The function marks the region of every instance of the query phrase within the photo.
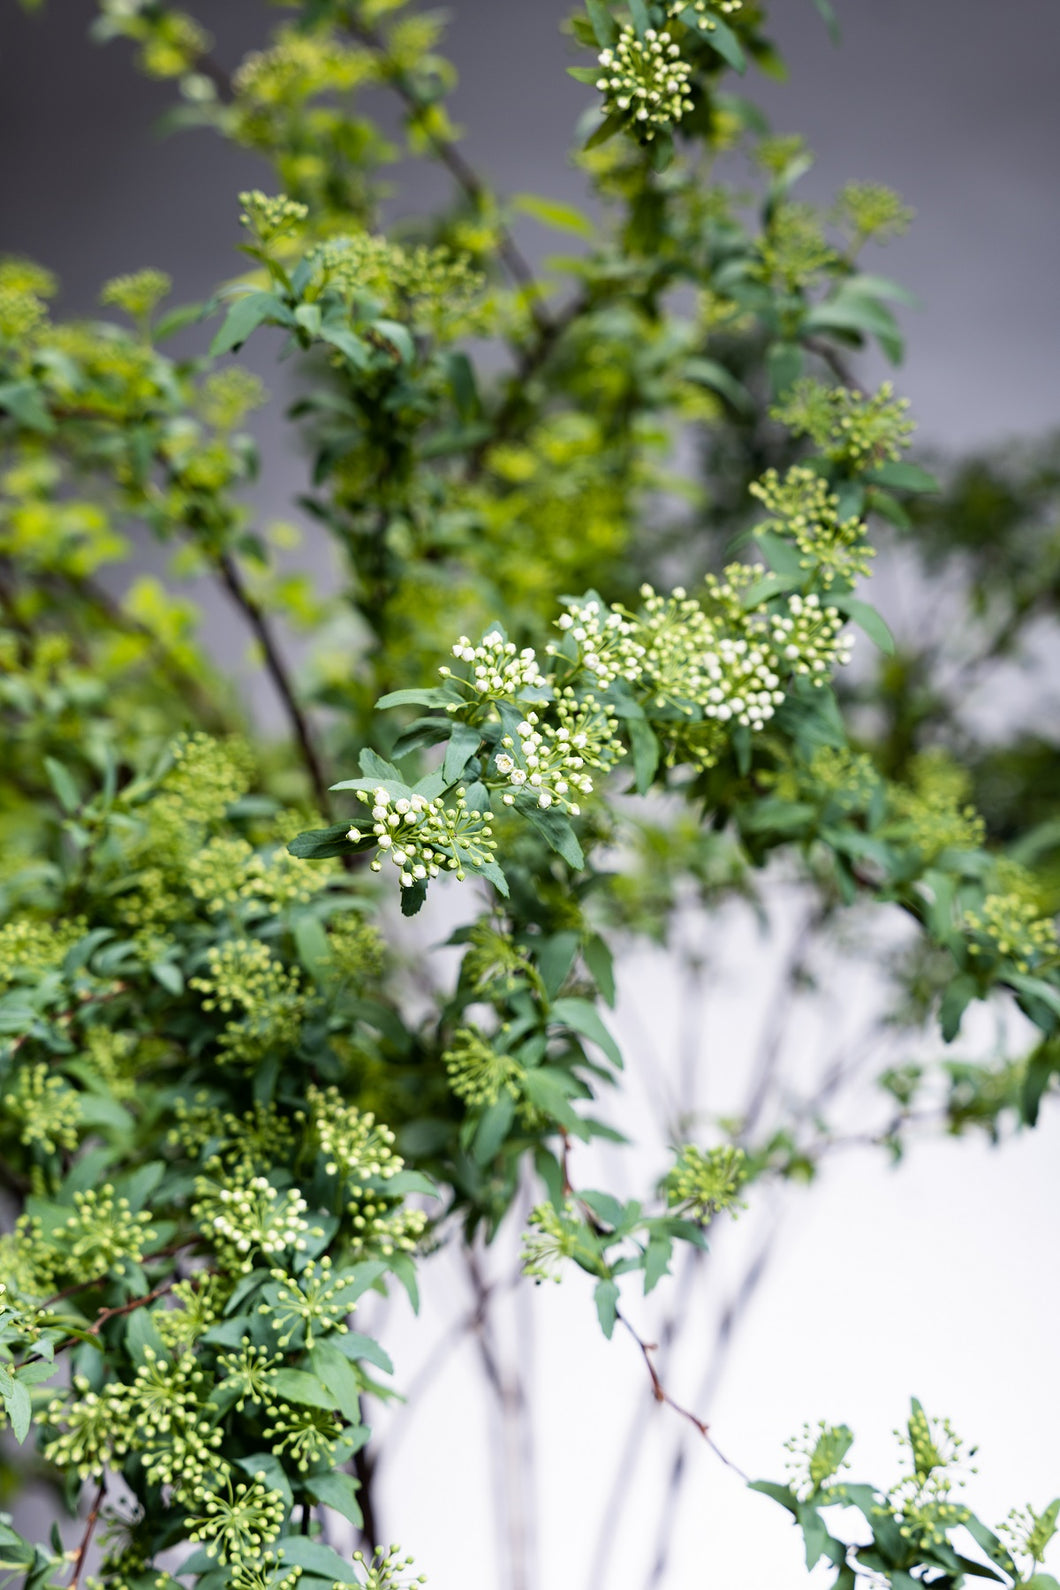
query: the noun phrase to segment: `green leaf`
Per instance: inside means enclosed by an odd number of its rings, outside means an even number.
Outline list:
[[[945,1042],[949,1043],[955,1038],[959,1030],[964,1012],[971,1001],[977,997],[978,991],[976,981],[968,975],[962,975],[955,978],[947,988],[940,1005],[939,1016],[940,1029]]]
[[[872,605],[843,594],[831,596],[831,602],[857,624],[883,654],[893,656],[896,650],[894,638],[882,617]]]
[[[606,1338],[611,1339],[617,1319],[619,1288],[615,1280],[605,1279],[598,1282],[594,1290],[594,1300],[601,1328]]]
[[[604,0],[585,0],[585,7],[598,43],[603,48],[613,45],[618,35],[618,28],[610,9]]]
[[[229,310],[224,322],[211,343],[209,351],[213,358],[239,347],[256,328],[268,319],[283,314],[283,305],[274,294],[258,291],[254,291],[238,299]]]
[[[596,1008],[587,1000],[575,998],[563,998],[555,1001],[548,1015],[549,1023],[561,1022],[582,1036],[587,1038],[603,1051],[617,1068],[622,1069],[623,1061],[618,1045],[604,1024]]]
[[[280,1369],[271,1378],[271,1385],[276,1394],[293,1403],[332,1410],[337,1406],[334,1397],[315,1375],[292,1369]]]
[[[27,1386],[14,1376],[4,1375],[3,1400],[15,1439],[20,1445],[24,1442],[29,1431],[32,1414],[31,1398]]]
[[[364,1334],[353,1332],[346,1332],[337,1338],[334,1344],[337,1350],[345,1357],[354,1362],[367,1362],[387,1374],[393,1374],[394,1370],[393,1362],[379,1343]]]
[[[550,1000],[555,997],[570,973],[580,942],[580,934],[574,930],[568,930],[553,935],[543,941],[536,953],[538,969]]]
[[[345,1518],[357,1528],[362,1528],[364,1519],[357,1495],[359,1483],[350,1475],[341,1470],[323,1475],[313,1477],[306,1482],[306,1489],[313,1500],[330,1508]]]
[[[542,809],[530,797],[525,800],[517,800],[516,809],[541,836],[552,849],[574,870],[582,870],[585,864],[584,855],[572,825],[565,815],[554,809]]]
[[[835,45],[839,45],[841,37],[838,20],[829,0],[811,0],[825,24],[831,41]]]
[[[799,1504],[797,1499],[789,1487],[767,1481],[749,1482],[748,1488],[765,1495],[777,1502],[794,1516],[798,1516]]]
[[[665,1236],[653,1236],[650,1239],[645,1250],[643,1263],[644,1277],[644,1291],[647,1295],[669,1271],[673,1245],[671,1239]]]
[[[796,344],[784,341],[772,343],[767,351],[767,369],[771,393],[774,399],[781,400],[802,375],[804,362],[802,351]]]
[[[375,704],[376,710],[385,710],[395,707],[407,705],[418,705],[432,707],[443,707],[452,700],[451,692],[444,687],[428,687],[426,688],[403,689],[388,693],[378,699]]]
[[[553,229],[576,234],[589,239],[595,237],[596,229],[592,221],[574,206],[533,194],[515,195],[511,202],[514,208]],[[589,68],[587,81],[594,82],[599,75],[599,68]],[[580,69],[569,69],[573,72]]]
[[[467,722],[459,720],[453,722],[451,735],[446,750],[442,770],[445,786],[452,786],[460,780],[468,763],[481,746],[481,729]]]
[[[745,73],[747,66],[746,56],[736,35],[720,17],[713,15],[711,19],[714,24],[710,31],[700,35],[734,70],[741,74]]]
[[[508,1092],[504,1090],[494,1104],[487,1107],[480,1120],[474,1138],[472,1152],[476,1163],[483,1166],[488,1165],[495,1157],[513,1124],[515,1113],[515,1101]]]
[[[711,359],[695,357],[686,362],[683,373],[687,379],[707,387],[716,392],[740,413],[750,413],[755,405],[747,388],[721,364]]]
[[[332,1399],[330,1405],[337,1409],[350,1424],[357,1425],[361,1422],[360,1400],[360,1383],[350,1361],[332,1344],[326,1341],[314,1346],[308,1356],[308,1363],[312,1373],[326,1389]]]
[[[184,978],[180,967],[172,961],[159,961],[151,962],[150,970],[153,977],[166,991],[175,997],[182,995],[184,991]]]
[[[81,804],[81,796],[73,777],[67,768],[51,757],[44,757],[44,764],[51,786],[64,811],[69,814],[75,812]]]
[[[303,832],[295,837],[287,846],[288,852],[298,858],[310,860],[325,859],[354,852],[362,842],[349,840],[350,823],[332,825],[328,828]]]
[[[622,130],[625,124],[623,117],[617,114],[610,114],[603,119],[586,141],[584,148],[587,151],[599,146],[608,141]]]
[[[362,1578],[352,1562],[348,1562],[331,1547],[302,1535],[289,1535],[276,1540],[273,1549],[281,1554],[285,1565],[295,1565],[320,1578],[339,1583],[356,1586],[362,1584]],[[316,1485],[317,1481],[315,1476],[311,1484]]]
[[[613,1009],[616,1001],[616,991],[613,956],[605,940],[600,935],[594,935],[585,944],[582,951],[582,957],[588,970],[593,978],[604,1002]]]
[[[918,465],[903,461],[888,461],[869,472],[865,478],[870,483],[918,494],[935,493],[939,491],[939,483],[936,477]]]

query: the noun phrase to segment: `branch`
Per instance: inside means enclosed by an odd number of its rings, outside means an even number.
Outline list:
[[[267,670],[284,705],[320,810],[327,818],[333,816],[326,778],[307,718],[297,699],[292,682],[265,612],[247,588],[235,561],[229,553],[223,552],[216,556],[215,563],[223,583],[236,605],[240,608],[261,646]]]
[[[678,1403],[666,1389],[654,1365],[652,1354],[656,1349],[656,1344],[649,1343],[644,1340],[621,1311],[616,1311],[616,1317],[638,1345],[650,1377],[653,1395],[657,1402],[667,1405],[682,1418],[690,1422],[717,1457],[746,1483],[750,1483],[749,1478],[743,1470],[722,1452],[710,1434],[709,1425],[691,1410]]]
[[[540,332],[552,324],[540,301],[541,290],[531,267],[505,226],[498,230],[497,252],[513,281],[527,293],[532,317]],[[448,171],[472,205],[481,211],[488,190],[478,174],[466,159],[454,141],[425,130],[425,135],[436,157]],[[385,42],[376,30],[362,23],[350,21],[347,25],[352,36],[377,54],[388,67],[390,84],[410,112],[419,113],[426,107],[408,77],[389,56]]]
[[[98,1521],[104,1497],[106,1493],[106,1482],[105,1477],[99,1485],[90,1511],[86,1521],[86,1526],[74,1562],[74,1569],[68,1590],[77,1590],[85,1567],[87,1555],[92,1536]]]
[[[856,383],[853,373],[841,356],[829,343],[821,339],[811,337],[802,339],[804,347],[819,358],[827,365],[841,385],[853,389]]]

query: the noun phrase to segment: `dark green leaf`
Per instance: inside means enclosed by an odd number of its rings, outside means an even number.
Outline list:
[[[239,347],[256,328],[271,317],[283,314],[283,306],[278,298],[270,293],[257,291],[249,293],[235,301],[210,346],[210,355],[216,357]]]
[[[598,1282],[594,1290],[594,1299],[601,1328],[606,1338],[611,1339],[617,1318],[619,1295],[619,1288],[614,1280],[605,1279]]]

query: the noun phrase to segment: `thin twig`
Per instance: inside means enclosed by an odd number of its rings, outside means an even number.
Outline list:
[[[666,1389],[656,1369],[651,1355],[657,1350],[656,1345],[645,1341],[621,1311],[616,1311],[616,1317],[638,1345],[650,1377],[653,1395],[656,1401],[667,1406],[692,1425],[719,1459],[746,1483],[750,1483],[749,1478],[737,1464],[723,1453],[711,1435],[709,1425],[690,1409],[677,1402]]]
[[[68,1590],[77,1590],[86,1564],[87,1555],[92,1536],[99,1518],[102,1505],[106,1492],[106,1480],[102,1479],[99,1485],[90,1511],[87,1518],[85,1528],[74,1563],[73,1573]]]
[[[498,231],[497,253],[515,283],[527,293],[532,317],[540,331],[550,325],[550,318],[540,301],[541,290],[532,268],[506,228],[502,226]],[[480,212],[487,196],[486,186],[454,141],[422,128],[436,157],[448,171],[471,204]],[[388,81],[407,109],[415,115],[422,112],[425,106],[406,74],[390,57],[384,39],[371,27],[351,20],[347,25],[351,35],[377,54],[388,68]]]
[[[236,605],[240,608],[261,646],[266,668],[284,705],[320,810],[328,818],[332,815],[328,784],[307,718],[299,702],[270,624],[261,606],[247,588],[235,560],[228,552],[222,552],[216,556],[215,564],[222,581]]]

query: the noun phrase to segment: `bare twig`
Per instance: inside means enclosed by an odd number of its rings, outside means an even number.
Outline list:
[[[268,618],[261,606],[247,588],[234,558],[228,553],[222,552],[215,558],[215,565],[225,587],[233,600],[243,613],[261,646],[266,668],[284,705],[320,810],[330,818],[332,812],[327,780],[308,720],[299,702]]]
[[[77,1590],[83,1573],[92,1536],[99,1518],[106,1491],[106,1482],[104,1478],[98,1486],[75,1559],[72,1577],[70,1581],[69,1590]]]
[[[669,1407],[682,1418],[691,1424],[719,1459],[748,1484],[750,1479],[733,1461],[722,1452],[711,1435],[709,1425],[690,1409],[677,1402],[666,1389],[656,1369],[652,1355],[657,1349],[657,1345],[645,1341],[622,1313],[618,1310],[616,1317],[638,1345],[650,1377],[653,1395],[656,1401]]]

